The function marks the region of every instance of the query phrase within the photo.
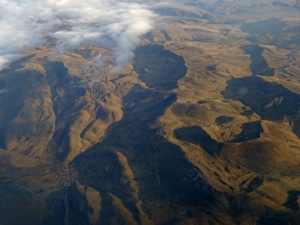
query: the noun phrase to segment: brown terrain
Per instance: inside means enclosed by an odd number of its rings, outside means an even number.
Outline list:
[[[144,36],[136,50],[134,62],[118,73],[110,73],[108,69],[98,68],[93,59],[97,53],[109,54],[108,50],[93,46],[83,46],[56,58],[50,58],[52,44],[24,52],[25,57],[0,72],[0,225],[44,224],[48,225],[71,224],[116,224],[169,225],[173,224],[230,225],[300,225],[300,4],[299,0],[192,1],[187,0],[155,9],[160,16],[156,28]],[[65,187],[58,182],[62,167],[72,169],[76,183],[72,181]],[[107,68],[113,68],[112,64],[108,63]]]

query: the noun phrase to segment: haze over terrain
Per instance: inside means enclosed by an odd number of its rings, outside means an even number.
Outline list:
[[[300,184],[300,0],[245,0],[127,1],[74,1],[30,0],[12,1],[0,0],[0,160],[0,225],[31,224],[49,225],[86,224],[117,225],[121,224],[164,225],[170,224],[233,225],[299,225]]]
[[[107,48],[114,51],[111,57],[105,57],[100,55],[94,60],[101,62],[111,58],[119,69],[132,61],[134,48],[139,42],[139,37],[147,32],[152,28],[155,15],[149,8],[150,6],[136,2],[108,1],[104,0],[96,1],[89,0],[84,2],[64,0],[58,1],[47,0],[31,1],[10,1],[2,0],[0,9],[1,17],[0,24],[3,29],[0,33],[0,65],[9,62],[13,59],[20,58],[22,52],[39,46],[52,44],[52,54],[62,53],[68,50],[72,50],[83,45],[94,45]]]

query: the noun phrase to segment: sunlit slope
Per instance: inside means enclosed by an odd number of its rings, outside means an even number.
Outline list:
[[[88,81],[86,77],[78,74],[70,74],[67,67],[71,62],[76,63],[81,60],[76,59],[70,62],[67,55],[64,62],[55,62],[42,65],[36,63],[39,59],[38,53],[21,66],[16,63],[9,68],[1,72],[1,148],[12,151],[22,153],[27,156],[38,158],[43,156],[46,149],[55,152],[57,158],[62,162],[66,160],[68,155],[76,154],[94,143],[98,142],[104,134],[107,127],[113,122],[119,120],[122,116],[120,95],[129,88],[121,88],[117,91],[115,85],[110,82],[108,77],[102,77],[103,81],[95,83]],[[81,63],[85,63],[82,58]]]
[[[0,98],[1,106],[1,157],[3,161],[1,165],[1,195],[7,195],[7,200],[3,201],[1,218],[6,219],[9,223],[13,223],[36,211],[36,216],[31,216],[32,219],[24,220],[24,224],[31,223],[35,224],[45,216],[46,209],[45,200],[46,196],[57,189],[56,177],[61,166],[65,166],[78,154],[102,139],[108,126],[122,117],[121,102],[120,98],[134,84],[128,83],[115,88],[121,82],[117,79],[113,85],[109,76],[102,76],[103,81],[92,82],[93,77],[86,78],[83,71],[77,71],[77,74],[69,74],[77,68],[68,69],[68,66],[88,64],[83,58],[72,58],[67,55],[59,62],[49,62],[44,57],[50,53],[48,48],[41,51],[32,51],[30,56],[12,64],[9,68],[1,71],[1,94]],[[8,217],[16,208],[20,209],[30,202],[31,206],[19,217]],[[12,208],[6,206],[8,200],[12,202]],[[130,74],[123,81],[130,79]],[[117,78],[116,74],[112,79]],[[137,82],[136,78],[132,79]]]

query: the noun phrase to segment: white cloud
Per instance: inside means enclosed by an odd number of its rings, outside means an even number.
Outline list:
[[[16,59],[23,50],[37,47],[46,43],[47,37],[51,37],[56,39],[56,45],[53,50],[61,52],[70,50],[83,45],[95,45],[109,49],[113,51],[112,59],[116,65],[115,69],[119,69],[131,62],[134,56],[133,51],[138,44],[141,36],[148,32],[153,26],[155,16],[148,5],[141,3],[131,1],[101,0],[0,0],[0,69],[6,63]]]

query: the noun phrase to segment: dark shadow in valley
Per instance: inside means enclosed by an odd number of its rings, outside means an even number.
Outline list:
[[[295,214],[296,215],[291,214],[288,212],[281,211],[277,211],[273,209],[269,208],[266,208],[266,210],[257,223],[257,225],[298,225],[300,220],[300,217],[299,213]]]
[[[139,224],[141,220],[137,204],[134,200],[134,191],[128,179],[124,174],[124,166],[120,161],[118,153],[125,156],[134,175],[134,182],[138,183],[139,198],[143,203],[143,208],[151,219],[156,217],[158,213],[163,214],[166,222],[175,218],[179,221],[187,217],[184,215],[169,214],[170,210],[182,207],[192,210],[195,214],[205,211],[209,212],[216,199],[215,198],[216,193],[204,179],[200,177],[200,171],[186,159],[182,150],[162,137],[157,130],[149,128],[165,111],[168,107],[176,101],[176,95],[168,90],[175,87],[178,79],[185,75],[178,72],[185,73],[183,61],[177,62],[178,56],[165,50],[160,46],[149,46],[138,49],[137,57],[144,58],[135,60],[135,70],[140,72],[140,78],[152,89],[146,89],[136,84],[123,99],[124,113],[122,120],[110,126],[103,141],[97,144],[74,159],[73,164],[78,166],[83,159],[88,162],[89,176],[83,176],[82,183],[93,187],[101,193],[102,203],[102,208],[99,218],[98,224],[111,224],[117,221],[119,225],[125,222],[119,211],[113,204],[113,198],[119,198],[132,215],[134,220]],[[153,79],[147,78],[143,70],[146,65],[154,75]],[[172,62],[170,67],[163,61],[168,60]],[[142,56],[143,52],[148,56],[147,65],[145,61],[147,57]],[[167,79],[168,84],[166,87],[163,79]],[[159,57],[159,62],[153,59]]]
[[[157,89],[158,90],[171,90],[177,87],[177,81],[183,77],[186,73],[187,69],[183,58],[177,55],[170,51],[165,50],[163,46],[159,45],[145,45],[147,46],[142,46],[136,49],[135,54],[134,64],[133,65],[135,70],[139,75],[139,79],[147,84],[148,87]]]
[[[82,80],[78,77],[70,75],[66,67],[60,62],[53,62],[45,65],[45,69],[47,73],[47,80],[51,89],[51,98],[53,102],[53,108],[55,113],[56,119],[56,129],[52,139],[51,145],[57,149],[56,157],[59,161],[63,161],[68,154],[70,149],[69,144],[69,133],[70,127],[79,115],[84,103],[78,104],[78,99],[86,94],[86,90],[87,86],[81,84]]]
[[[251,110],[246,110],[240,113],[239,114],[243,116],[249,116],[253,115],[253,111]]]
[[[247,46],[243,46],[242,49],[246,55],[247,54],[250,55],[251,63],[250,65],[251,73],[254,75],[269,76],[273,76],[274,74],[274,69],[270,68],[269,67],[266,60],[265,59],[262,54],[263,54],[264,48],[261,47],[257,45],[245,45]]]
[[[253,121],[255,122],[250,122],[242,124],[242,132],[234,137],[234,139],[229,142],[235,143],[242,142],[250,140],[253,140],[259,138],[261,133],[263,132],[263,129],[261,125],[261,121]]]
[[[164,29],[162,30],[161,31],[164,36],[166,41],[171,41],[172,39],[170,35],[169,35],[167,30]]]
[[[297,201],[299,196],[300,196],[300,191],[294,190],[290,191],[288,191],[288,197],[285,203],[284,202],[284,206],[285,206],[291,209],[296,211],[299,210],[299,206]]]
[[[216,71],[216,65],[209,65],[211,66],[207,66],[206,69],[208,71]]]
[[[234,118],[232,117],[224,116],[220,116],[215,119],[216,124],[220,126],[221,125],[231,122]]]
[[[295,120],[292,127],[292,131],[300,138],[300,119],[296,120]]]
[[[251,76],[252,77],[238,78],[234,78],[227,81],[227,87],[222,93],[225,98],[240,101],[247,106],[248,106],[263,119],[269,120],[282,121],[285,116],[297,116],[299,111],[300,96],[292,92],[281,85],[276,83],[271,83],[266,81],[259,77]]]
[[[210,101],[204,100],[201,100],[197,101],[197,104],[201,105],[204,104],[208,103]]]
[[[246,23],[243,24],[241,28],[242,31],[247,33],[254,34],[264,34],[269,33],[274,34],[281,33],[283,29],[286,25],[286,23],[278,19],[274,18],[273,19],[269,19],[265,20],[252,22]]]
[[[48,211],[46,215],[42,221],[41,221],[40,225],[54,225],[63,224],[82,225],[86,225],[90,224],[88,214],[92,212],[92,209],[89,207],[84,195],[82,195],[77,189],[75,184],[70,187],[64,188],[51,193],[46,199],[46,204]]]
[[[154,211],[153,216],[150,212],[149,217],[154,216],[158,211],[169,210],[169,207],[203,208],[200,210],[211,210],[210,206],[215,200],[215,191],[199,176],[200,171],[188,161],[179,147],[169,142],[158,134],[156,130],[151,130],[149,126],[176,100],[176,95],[172,93],[167,94],[144,89],[137,85],[131,91],[124,99],[124,104],[131,105],[135,105],[134,109],[125,112],[122,120],[112,125],[108,130],[104,140],[76,158],[73,164],[78,164],[83,160],[88,161],[90,174],[89,179],[83,179],[82,183],[93,187],[101,193],[102,201],[102,210],[100,216],[99,224],[110,224],[117,218],[122,219],[118,211],[112,204],[111,194],[121,199],[126,208],[130,211],[137,222],[140,220],[138,210],[134,201],[126,201],[132,198],[133,192],[129,182],[123,182],[129,178],[124,176],[124,169],[120,163],[115,151],[119,151],[126,157],[135,177],[139,190],[139,197],[142,201],[144,210]]]
[[[263,177],[256,177],[252,180],[251,180],[247,187],[243,189],[241,189],[247,193],[249,193],[253,191],[259,187],[263,185],[264,179]]]
[[[185,127],[177,129],[174,132],[175,137],[180,140],[190,142],[197,145],[201,146],[202,149],[212,156],[219,154],[223,147],[225,143],[218,142],[210,137],[202,127],[198,126],[192,126],[188,127]],[[262,126],[260,121],[251,122],[242,124],[242,132],[234,137],[235,138],[227,142],[229,143],[235,143],[247,141],[256,139],[260,137],[261,132],[263,132]],[[217,117],[219,124],[223,124],[232,120],[232,117]]]
[[[204,150],[209,154],[213,156],[218,154],[222,148],[224,143],[220,143],[214,140],[199,126],[189,126],[191,127],[187,127],[176,129],[174,132],[176,138],[180,140],[187,141],[200,146]]]

